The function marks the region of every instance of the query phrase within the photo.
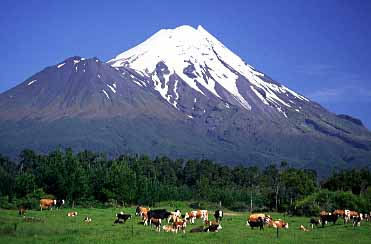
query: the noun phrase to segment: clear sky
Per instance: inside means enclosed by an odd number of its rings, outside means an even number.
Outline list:
[[[13,87],[45,67],[59,62],[70,56],[96,57],[106,61],[133,46],[141,42],[160,29],[171,28],[186,24],[196,27],[200,24],[207,30],[248,63],[292,89],[318,102],[334,113],[345,113],[361,119],[371,129],[371,0],[297,0],[263,1],[236,0],[212,1],[205,0],[169,1],[156,0],[150,1],[135,0],[127,1],[101,1],[1,0],[0,5],[0,93]]]

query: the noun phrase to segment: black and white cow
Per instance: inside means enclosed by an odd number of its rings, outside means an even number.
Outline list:
[[[117,218],[114,223],[116,224],[120,223],[119,224],[125,223],[129,218],[130,220],[132,216],[129,214],[125,214],[122,212],[118,213],[116,215]]]
[[[321,215],[320,214],[320,218],[322,223],[322,227],[324,227],[324,225],[328,222],[333,222],[333,224],[336,224],[337,218],[338,220],[338,215],[330,213]]]
[[[219,222],[222,220],[223,216],[224,215],[222,210],[216,210],[214,214],[216,221]]]
[[[155,209],[157,210],[152,210],[148,211],[147,215],[147,219],[144,221],[150,220],[150,225],[151,223],[151,218],[158,219],[162,219],[160,220],[167,219],[168,219],[171,214],[171,212],[169,212],[165,209]],[[144,224],[147,225],[147,223]]]
[[[316,227],[321,224],[321,219],[317,218],[311,218],[310,221],[311,227],[313,230],[315,224]]]
[[[356,216],[352,217],[353,227],[357,227],[358,226],[359,227],[361,223],[362,218],[359,214],[359,216]]]
[[[65,200],[55,200],[55,204],[54,204],[57,209],[58,209],[65,204]]]

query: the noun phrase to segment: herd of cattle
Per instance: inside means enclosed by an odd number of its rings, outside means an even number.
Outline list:
[[[214,213],[215,220],[211,221],[209,219],[209,214],[208,210],[197,210],[186,212],[183,216],[179,208],[174,211],[168,211],[165,209],[152,209],[145,207],[138,206],[135,211],[135,215],[141,218],[143,226],[153,226],[156,231],[161,231],[178,233],[179,231],[186,232],[187,224],[194,224],[196,219],[201,219],[204,225],[190,229],[190,233],[201,232],[217,232],[222,229],[221,223],[224,214],[222,210],[216,210]],[[321,211],[318,218],[311,218],[309,222],[312,230],[316,226],[322,225],[322,227],[331,222],[335,224],[339,218],[343,218],[344,224],[352,222],[354,228],[355,227],[360,226],[361,220],[371,221],[371,212],[367,214],[349,210],[336,210],[332,212]],[[253,229],[257,226],[260,230],[264,230],[264,226],[280,229],[281,228],[288,228],[288,223],[281,219],[273,220],[271,216],[263,213],[255,213],[248,216],[246,225],[251,227]],[[64,200],[44,199],[40,199],[40,210],[47,209],[52,210],[53,207],[60,208],[65,202]],[[121,212],[116,214],[116,218],[113,224],[124,224],[128,220],[132,218],[131,214]],[[67,217],[74,217],[79,214],[76,212],[68,212]],[[304,225],[300,225],[298,230],[309,231]],[[20,208],[19,213],[20,215],[24,215],[26,209]],[[88,223],[92,221],[91,217],[87,217],[83,220]]]

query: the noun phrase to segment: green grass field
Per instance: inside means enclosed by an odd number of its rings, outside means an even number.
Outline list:
[[[341,219],[335,226],[331,224],[323,228],[319,228],[309,232],[299,231],[298,227],[302,224],[308,227],[308,217],[286,217],[276,213],[272,213],[273,219],[280,218],[285,219],[289,224],[289,229],[280,229],[278,240],[276,236],[276,230],[272,228],[265,228],[263,232],[258,229],[251,230],[251,228],[246,226],[246,220],[248,213],[237,213],[225,211],[225,216],[222,222],[223,229],[217,233],[189,233],[190,229],[201,225],[201,220],[197,220],[194,225],[188,224],[186,234],[157,232],[150,227],[139,224],[140,218],[134,216],[135,208],[113,209],[87,209],[77,209],[65,209],[49,211],[28,211],[25,216],[40,218],[45,222],[25,222],[22,217],[18,216],[18,212],[14,210],[0,210],[0,243],[4,244],[17,243],[117,243],[188,243],[317,243],[335,244],[342,243],[371,243],[371,224],[367,222],[362,222],[361,227],[353,228],[351,224],[343,225]],[[133,214],[133,218],[124,224],[114,224],[115,214],[120,211]],[[78,217],[66,217],[68,211],[78,211]],[[88,224],[83,221],[86,216],[92,217],[92,222]],[[211,213],[208,219],[214,219]],[[166,207],[172,210],[174,207]]]

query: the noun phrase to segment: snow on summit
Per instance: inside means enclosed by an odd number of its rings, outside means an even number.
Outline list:
[[[300,95],[279,84],[267,82],[264,78],[264,74],[257,71],[251,66],[245,63],[240,57],[235,54],[209,33],[200,24],[196,29],[188,25],[184,25],[173,29],[162,29],[142,43],[118,55],[107,62],[114,68],[127,67],[133,69],[154,81],[154,89],[158,91],[162,97],[176,108],[176,101],[172,102],[170,98],[174,98],[168,93],[173,90],[176,95],[177,93],[176,88],[168,88],[169,80],[171,75],[175,74],[179,77],[190,87],[199,93],[206,96],[205,89],[215,96],[223,100],[222,94],[217,89],[218,85],[227,91],[235,100],[239,104],[247,110],[251,110],[251,106],[244,95],[246,93],[239,91],[238,80],[240,76],[249,81],[250,84],[243,89],[252,89],[248,92],[253,94],[265,104],[273,106],[286,117],[282,107],[292,107],[289,103],[282,100],[277,94],[289,93],[292,97],[302,100],[308,100]],[[156,69],[159,63],[165,64],[170,73],[163,76],[164,82],[158,76]]]

